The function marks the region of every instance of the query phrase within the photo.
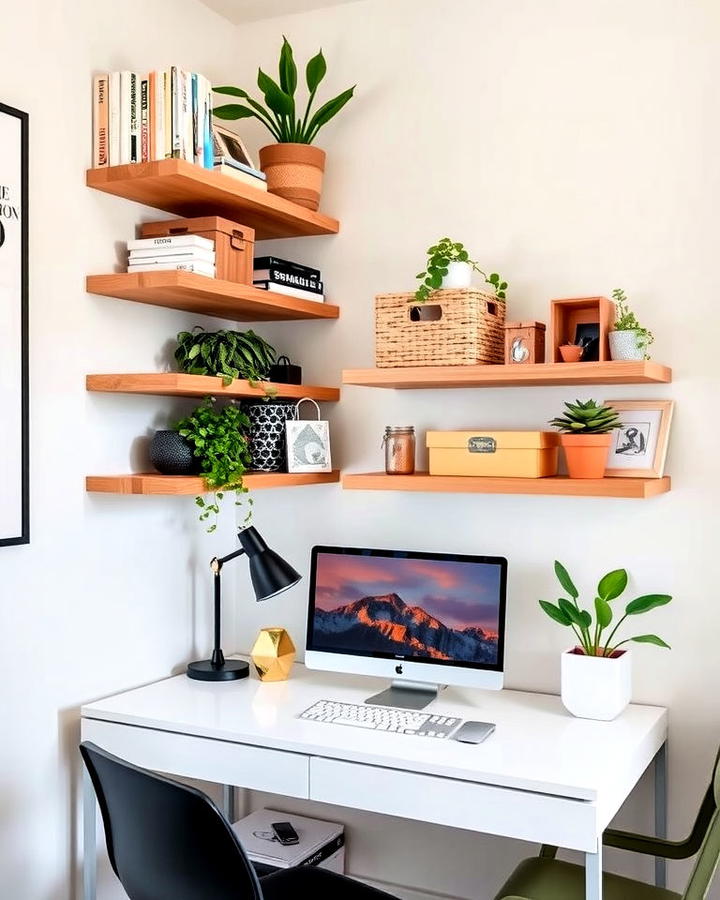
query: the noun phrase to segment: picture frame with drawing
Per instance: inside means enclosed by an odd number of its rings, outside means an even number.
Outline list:
[[[213,150],[213,155],[216,161],[220,158],[226,158],[247,166],[253,169],[257,169],[257,165],[250,155],[241,138],[235,133],[223,127],[213,124],[212,128]]]
[[[646,400],[642,401],[608,400],[604,403],[616,409],[620,415],[622,427],[614,431],[605,473],[606,477],[632,477],[661,478],[664,474],[674,402],[670,400]]]

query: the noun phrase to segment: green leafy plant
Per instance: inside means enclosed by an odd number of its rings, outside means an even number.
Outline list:
[[[550,420],[550,424],[564,433],[571,434],[605,434],[621,426],[619,416],[615,408],[596,404],[594,400],[590,400],[583,402],[577,399],[576,404],[565,402],[566,411],[560,416]]]
[[[426,269],[415,277],[422,282],[415,293],[415,299],[422,303],[426,302],[432,292],[440,288],[443,277],[448,274],[448,265],[452,262],[463,262],[467,263],[484,278],[486,283],[491,286],[498,298],[504,300],[506,296],[507,282],[503,281],[497,273],[492,273],[488,275],[481,269],[476,261],[470,259],[469,254],[462,243],[454,242],[447,237],[441,239],[438,243],[428,248]]]
[[[543,600],[539,601],[541,607],[548,616],[560,625],[572,628],[584,654],[589,656],[612,657],[621,646],[630,642],[647,643],[669,649],[669,645],[655,634],[641,634],[615,642],[617,632],[621,625],[630,617],[642,614],[669,603],[673,598],[666,594],[649,594],[638,597],[626,604],[624,611],[605,640],[604,634],[611,626],[615,617],[612,603],[620,597],[627,587],[628,575],[626,569],[617,569],[606,574],[599,581],[594,602],[595,620],[589,611],[580,608],[578,604],[579,593],[565,567],[560,562],[554,561],[555,573],[562,588],[568,596],[560,598],[556,604]]]
[[[279,61],[279,84],[262,70],[258,69],[257,84],[264,98],[265,106],[251,97],[247,91],[231,86],[214,87],[214,92],[241,98],[246,103],[232,103],[216,107],[212,110],[216,117],[226,120],[234,120],[253,117],[262,123],[279,143],[291,143],[312,144],[321,128],[337,115],[354,94],[355,85],[328,101],[311,114],[318,88],[327,71],[327,65],[321,49],[306,65],[305,76],[309,97],[303,114],[296,107],[295,97],[298,80],[297,68],[290,43],[284,36]]]
[[[233,403],[217,408],[214,397],[206,397],[189,416],[182,419],[173,427],[191,446],[194,454],[201,462],[201,474],[213,496],[213,500],[207,500],[202,496],[197,496],[195,502],[201,511],[199,517],[203,522],[214,516],[206,531],[211,532],[215,531],[221,503],[226,492],[233,491],[236,495],[236,505],[242,505],[242,496],[247,495],[248,490],[243,483],[243,476],[251,460],[246,434],[251,422],[238,406]],[[247,497],[248,511],[245,522],[250,520],[252,513],[252,498]]]
[[[654,336],[652,332],[641,326],[634,312],[629,309],[629,302],[625,292],[621,289],[613,289],[612,296],[616,306],[617,317],[614,326],[614,330],[619,331],[634,331],[636,335],[637,346],[644,352],[645,359],[649,359],[648,348],[654,341]]]
[[[243,332],[224,330],[216,332],[208,332],[196,325],[192,332],[180,332],[177,336],[178,345],[174,355],[181,372],[192,374],[222,376],[224,385],[228,386],[236,378],[246,378],[254,388],[268,378],[270,368],[278,358],[275,349],[262,338],[251,330]],[[266,387],[266,396],[275,395],[277,391]]]

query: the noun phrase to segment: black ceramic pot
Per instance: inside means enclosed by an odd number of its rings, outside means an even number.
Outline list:
[[[272,401],[262,401],[244,404],[244,409],[250,420],[250,450],[253,470],[262,471],[281,471],[286,469],[286,447],[285,424],[288,419],[293,419],[295,414],[295,402]]]
[[[192,475],[199,473],[199,461],[194,455],[190,444],[178,432],[171,430],[160,430],[155,432],[150,444],[150,460],[152,464],[161,474],[172,475]]]

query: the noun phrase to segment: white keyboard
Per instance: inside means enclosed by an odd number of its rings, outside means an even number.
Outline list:
[[[363,704],[350,704],[329,700],[320,700],[300,714],[299,718],[319,722],[338,725],[344,725],[372,730],[398,733],[444,739],[448,737],[462,722],[461,718],[396,708]]]

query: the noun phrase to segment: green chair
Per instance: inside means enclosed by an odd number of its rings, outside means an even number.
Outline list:
[[[682,894],[609,873],[603,873],[604,900],[702,900],[706,897],[720,857],[720,753],[716,759],[712,781],[706,793],[689,838],[677,842],[610,829],[603,834],[603,845],[672,860],[686,859],[698,854],[687,886]],[[583,867],[556,859],[557,848],[543,845],[539,857],[523,860],[496,896],[495,900],[585,900],[585,875]]]

